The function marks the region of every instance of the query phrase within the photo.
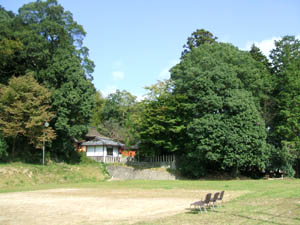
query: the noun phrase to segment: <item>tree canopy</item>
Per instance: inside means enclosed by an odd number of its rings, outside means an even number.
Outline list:
[[[186,141],[184,135],[186,131],[184,109],[185,96],[179,95],[173,95],[171,91],[172,87],[172,83],[168,80],[166,82],[158,81],[158,83],[147,88],[149,91],[148,96],[142,103],[142,112],[140,116],[140,120],[137,127],[139,134],[140,140],[139,147],[140,145],[139,155],[150,156],[162,154],[177,154],[178,151],[182,150],[182,147]]]
[[[27,138],[29,143],[33,145],[36,148],[41,148],[43,141],[52,141],[55,137],[55,133],[52,127],[45,128],[43,123],[50,122],[56,116],[50,111],[51,93],[44,87],[38,84],[31,74],[17,78],[14,77],[10,79],[8,86],[2,87],[0,90],[0,127],[2,134],[6,137],[11,137],[15,140],[19,135]],[[13,148],[12,155],[13,157],[14,150]]]
[[[100,133],[107,136],[120,141],[125,142],[126,145],[129,146],[136,144],[137,140],[137,135],[135,131],[135,119],[137,111],[137,106],[136,97],[127,91],[116,90],[116,92],[110,94],[105,98],[102,97],[101,93],[97,92],[95,96],[96,106],[93,110],[93,116],[91,122],[92,125],[97,127]]]
[[[31,72],[38,83],[49,89],[51,93],[50,111],[55,114],[55,118],[51,121],[51,125],[55,130],[57,137],[52,144],[52,156],[68,160],[74,148],[73,139],[83,137],[87,130],[92,114],[92,109],[94,105],[94,101],[93,97],[95,89],[92,83],[92,74],[94,66],[88,55],[88,49],[81,44],[86,33],[82,27],[74,20],[71,12],[67,11],[55,0],[48,0],[44,1],[38,0],[34,2],[26,4],[20,8],[16,15],[1,8],[0,13],[1,24],[0,39],[1,46],[0,49],[2,59],[0,63],[1,83],[7,85],[10,78],[14,76],[19,77],[29,72]]]
[[[205,43],[211,44],[212,43],[216,42],[217,38],[210,32],[206,30],[202,29],[197,29],[196,31],[192,33],[190,37],[188,37],[187,42],[183,47],[184,49],[182,53],[182,56],[186,55],[188,53],[194,48],[196,48]]]
[[[187,125],[187,132],[192,142],[186,148],[187,153],[186,155],[190,160],[199,162],[207,168],[240,171],[247,171],[262,170],[265,166],[268,155],[266,144],[266,132],[264,122],[259,111],[259,94],[257,90],[264,90],[264,84],[263,75],[260,70],[256,65],[256,61],[252,59],[249,53],[243,52],[228,44],[220,43],[207,44],[205,43],[194,49],[184,57],[180,63],[171,69],[171,79],[174,80],[174,93],[179,94],[185,94],[187,98],[189,121]],[[188,172],[192,174],[198,168],[192,168]]]

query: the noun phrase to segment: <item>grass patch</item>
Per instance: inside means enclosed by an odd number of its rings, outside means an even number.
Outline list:
[[[70,183],[81,183],[98,182],[106,180],[109,176],[106,172],[104,164],[96,163],[86,164],[72,165],[61,163],[60,164],[54,163],[45,166],[41,165],[37,165],[20,163],[12,163],[10,164],[0,164],[0,192],[12,190],[21,190],[23,186],[26,189],[36,186],[43,185],[50,185]]]
[[[252,180],[230,181],[200,181],[190,182],[186,181],[189,185],[185,188],[190,189],[198,188],[210,190],[232,190],[234,191],[243,190],[248,192],[229,202],[225,203],[223,207],[204,213],[195,212],[191,211],[173,216],[147,221],[135,223],[136,225],[169,224],[175,225],[186,224],[252,224],[300,224],[300,180],[294,179],[288,179],[286,180],[276,180],[272,181],[264,180]],[[185,184],[180,182],[177,187]]]

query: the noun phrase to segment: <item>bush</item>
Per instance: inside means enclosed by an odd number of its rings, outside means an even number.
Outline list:
[[[78,153],[80,157],[80,164],[90,164],[99,163],[94,160],[86,156],[86,152],[78,152]]]
[[[286,176],[290,177],[294,177],[295,173],[293,166],[295,163],[296,159],[296,155],[287,145],[283,145],[283,147],[281,148],[277,148],[272,145],[269,145],[271,152],[268,166],[266,167],[267,171],[271,171],[275,172],[282,171]]]
[[[295,171],[292,166],[293,165],[288,164],[290,165],[286,165],[283,169],[284,174],[289,177],[294,177],[295,175]]]
[[[179,161],[178,166],[177,164],[180,175],[181,175],[187,178],[196,179],[194,178],[199,178],[203,177],[207,175],[207,172],[204,165],[203,161],[199,160],[199,159],[187,156],[182,156]]]

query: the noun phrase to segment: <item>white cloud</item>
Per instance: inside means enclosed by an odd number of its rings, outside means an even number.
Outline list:
[[[113,71],[112,73],[113,79],[114,81],[118,81],[123,80],[125,76],[124,73],[125,72],[119,71]]]
[[[270,55],[270,51],[275,48],[275,44],[274,42],[279,40],[283,37],[271,37],[273,38],[263,40],[261,41],[249,41],[247,42],[245,50],[250,50],[252,45],[254,44],[261,50],[264,55],[268,57]],[[300,34],[296,35],[295,34],[295,38],[299,40],[300,38]]]
[[[168,65],[161,70],[158,76],[159,77],[157,78],[161,80],[168,79],[170,78],[170,74],[169,70],[174,66],[179,63],[179,60],[173,60],[169,62]]]
[[[273,37],[270,39],[263,40],[259,42],[255,41],[248,41],[246,45],[246,50],[250,50],[252,45],[255,44],[262,52],[265,56],[269,56],[271,50],[274,49],[275,45],[274,42],[279,40],[282,38],[280,37]]]
[[[118,88],[117,86],[113,85],[107,85],[104,90],[100,90],[104,97],[106,97],[110,94],[116,92],[116,91]]]

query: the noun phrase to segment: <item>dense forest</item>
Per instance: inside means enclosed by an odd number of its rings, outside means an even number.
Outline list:
[[[219,42],[211,32],[201,29],[197,30],[188,37],[177,65],[170,69],[171,78],[146,87],[148,93],[142,101],[137,101],[136,97],[127,91],[117,91],[105,97],[92,84],[94,63],[89,59],[88,50],[82,43],[85,33],[83,27],[74,21],[72,15],[54,0],[38,1],[20,7],[17,15],[0,6],[0,161],[11,161],[40,162],[42,141],[46,141],[48,158],[72,163],[81,160],[74,148],[74,140],[83,138],[91,125],[97,127],[100,133],[123,142],[128,146],[139,145],[138,155],[142,157],[165,154],[175,154],[178,159],[178,168],[182,175],[193,178],[201,177],[211,173],[229,173],[235,176],[241,174],[254,177],[258,177],[270,172],[283,173],[289,176],[299,176],[300,164],[300,42],[293,36],[285,36],[280,40],[275,42],[275,47],[267,58],[254,44],[249,52],[241,50],[231,44]]]

